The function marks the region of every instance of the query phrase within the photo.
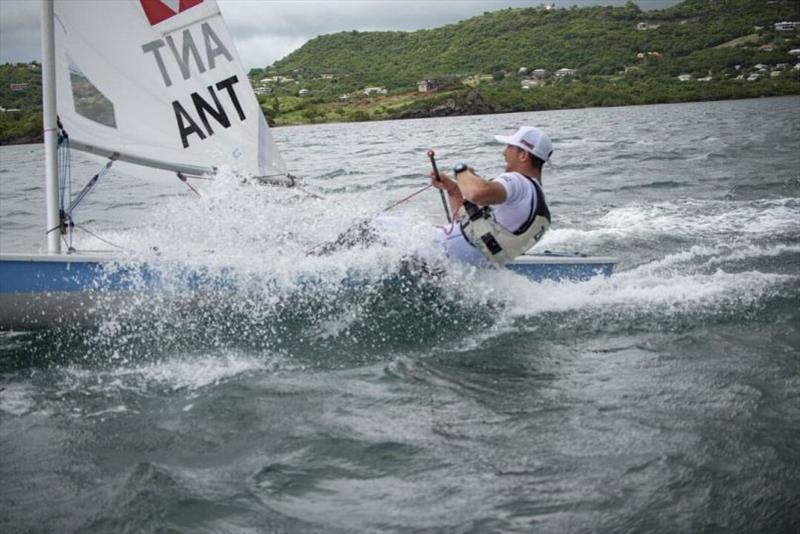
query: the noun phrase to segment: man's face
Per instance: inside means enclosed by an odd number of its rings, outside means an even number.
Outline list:
[[[503,155],[506,165],[505,170],[510,172],[518,169],[524,162],[525,151],[513,145],[507,145],[503,151]]]

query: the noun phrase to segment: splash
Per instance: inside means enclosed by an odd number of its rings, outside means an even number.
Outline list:
[[[385,192],[367,188],[333,191],[327,201],[293,190],[259,186],[224,171],[199,197],[171,197],[152,215],[152,224],[120,232],[114,237],[128,248],[124,264],[144,264],[156,271],[163,285],[158,292],[139,291],[121,307],[118,302],[100,303],[102,320],[96,330],[76,342],[83,361],[138,369],[179,380],[170,370],[178,354],[204,354],[210,365],[232,353],[249,355],[266,367],[277,355],[293,365],[322,368],[364,365],[402,354],[436,351],[440,347],[476,347],[487,339],[534,326],[545,339],[550,331],[583,331],[684,329],[711,321],[763,320],[771,302],[797,295],[797,274],[761,267],[759,262],[784,261],[800,252],[798,244],[775,239],[796,231],[800,204],[792,198],[749,202],[679,200],[654,204],[633,204],[612,210],[582,227],[552,230],[541,249],[562,246],[629,251],[616,275],[583,283],[561,282],[534,283],[510,272],[482,271],[436,259],[430,265],[418,265],[408,259],[431,234],[427,217],[397,217],[376,226],[377,240],[369,245],[337,249],[328,254],[308,254],[366,219],[373,220]],[[667,242],[674,251],[655,256]],[[646,256],[634,247],[647,242]],[[193,287],[187,289],[187,273],[192,273]],[[206,359],[194,362],[202,369]]]

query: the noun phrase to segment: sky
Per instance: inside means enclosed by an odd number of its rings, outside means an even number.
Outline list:
[[[245,68],[264,67],[283,57],[318,35],[354,30],[364,31],[387,30],[413,31],[418,29],[439,27],[490,11],[511,7],[529,7],[552,2],[558,7],[594,5],[625,5],[624,0],[217,0]],[[0,0],[0,63],[40,60],[40,33],[39,24],[40,2],[36,0]],[[659,9],[676,4],[679,0],[635,0],[642,10]],[[97,2],[112,2],[118,0],[93,0]]]

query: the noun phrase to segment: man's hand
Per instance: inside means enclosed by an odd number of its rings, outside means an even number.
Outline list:
[[[444,191],[450,193],[454,192],[458,190],[458,184],[445,173],[439,172],[438,180],[435,172],[431,171],[429,175],[431,179],[431,185],[436,188]]]
[[[432,171],[429,175],[431,179],[431,185],[436,188],[447,192],[450,207],[454,217],[457,215],[463,203],[463,198],[457,182],[452,179],[445,173],[440,172],[438,180],[436,173]]]

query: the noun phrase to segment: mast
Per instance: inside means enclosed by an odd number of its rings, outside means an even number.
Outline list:
[[[57,125],[56,102],[55,55],[54,22],[54,0],[42,0],[42,79],[43,121],[45,154],[46,202],[46,223],[48,254],[59,254],[61,237],[59,207],[59,190],[57,164]]]

